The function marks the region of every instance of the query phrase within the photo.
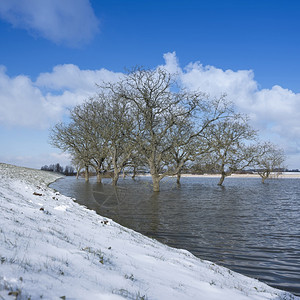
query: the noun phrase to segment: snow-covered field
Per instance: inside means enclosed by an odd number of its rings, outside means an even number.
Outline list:
[[[71,198],[61,195],[46,186],[58,178],[55,174],[0,163],[0,299],[147,299],[295,299],[300,299],[288,293],[270,287],[256,280],[251,279],[209,262],[197,258],[187,251],[171,248],[117,224],[73,202]]]

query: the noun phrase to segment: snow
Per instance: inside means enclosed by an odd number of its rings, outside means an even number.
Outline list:
[[[126,228],[79,205],[70,198],[60,194],[49,188],[48,184],[59,178],[56,174],[4,164],[0,165],[0,299],[105,299],[109,300],[128,299],[228,299],[232,300],[255,299],[300,299],[288,293],[270,287],[254,279],[249,278],[194,256],[186,250],[174,249]]]

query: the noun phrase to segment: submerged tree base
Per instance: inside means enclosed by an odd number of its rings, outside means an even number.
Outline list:
[[[218,183],[219,186],[223,186],[222,185],[225,179],[226,175],[224,174],[222,174],[220,179]]]
[[[152,175],[153,193],[154,192],[159,192],[160,190],[160,183],[161,177],[157,175]]]

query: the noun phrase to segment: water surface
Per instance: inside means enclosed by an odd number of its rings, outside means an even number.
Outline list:
[[[118,188],[112,188],[107,180],[102,184],[97,184],[93,178],[88,184],[82,179],[77,180],[73,177],[68,177],[52,184],[51,187],[68,196],[76,198],[78,203],[84,205],[102,215],[111,218],[121,224],[174,247],[187,249],[200,258],[209,260],[251,277],[261,280],[272,286],[300,295],[300,198],[299,179],[283,179],[269,180],[263,185],[259,179],[251,178],[227,178],[222,187],[217,186],[218,178],[182,178],[181,186],[177,186],[175,179],[167,178],[161,183],[161,193],[152,193],[151,181],[150,177],[143,177],[133,180],[129,178],[120,179]]]

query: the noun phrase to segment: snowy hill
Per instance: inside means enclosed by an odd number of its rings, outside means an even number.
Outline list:
[[[48,184],[59,178],[56,174],[4,164],[0,164],[0,299],[142,299],[256,299],[300,299],[288,293],[270,287],[258,281],[233,272],[227,269],[197,258],[187,251],[174,249],[117,224],[73,202],[71,198],[62,195],[48,188]]]

